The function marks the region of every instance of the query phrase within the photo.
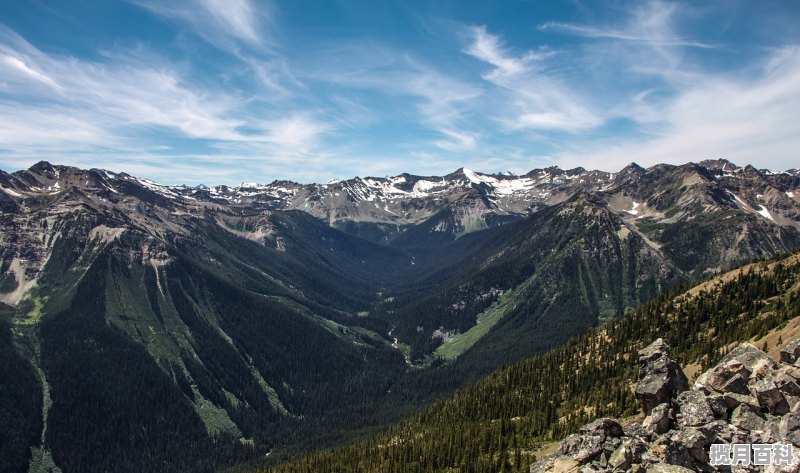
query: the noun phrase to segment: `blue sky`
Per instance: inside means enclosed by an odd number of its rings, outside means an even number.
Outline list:
[[[358,175],[443,174],[464,166],[484,172],[523,171],[553,165],[615,170],[633,161],[646,166],[660,162],[681,163],[719,157],[776,170],[800,167],[800,1],[614,2],[584,1],[407,1],[127,0],[33,0],[0,2],[0,168],[10,172],[40,161],[124,171],[171,184],[212,184],[281,179],[321,182]]]

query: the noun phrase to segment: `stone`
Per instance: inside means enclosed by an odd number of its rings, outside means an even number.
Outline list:
[[[609,418],[600,418],[580,428],[580,432],[584,434],[589,434],[602,433],[604,437],[622,437],[624,434],[621,424],[616,420]]]
[[[733,392],[744,394],[749,394],[747,381],[749,377],[749,373],[744,369],[742,364],[735,360],[725,364],[721,363],[708,372],[705,383],[713,390],[720,393]]]
[[[760,406],[757,399],[750,395],[746,395],[735,393],[725,393],[723,397],[729,409],[734,409],[741,404],[745,404],[749,405],[754,408],[758,409]]]
[[[730,443],[733,435],[732,429],[729,423],[725,420],[717,420],[700,427],[700,429],[710,441],[710,443]]]
[[[771,376],[766,376],[751,385],[750,390],[757,400],[762,409],[764,409],[773,414],[782,415],[789,412],[789,405],[775,383]]]
[[[623,443],[618,449],[613,452],[608,461],[608,466],[615,470],[625,470],[630,467],[632,463],[632,459],[628,451]]]
[[[800,447],[800,414],[794,413],[786,414],[781,418],[779,426],[779,434],[782,440],[788,441],[797,447]]]
[[[677,465],[663,464],[655,464],[647,466],[646,473],[692,473],[694,470],[681,466]]]
[[[706,396],[706,400],[715,418],[719,419],[723,418],[727,418],[728,410],[728,406],[723,395],[714,393]]]
[[[731,415],[730,424],[740,429],[752,432],[752,431],[763,430],[766,419],[764,415],[747,404],[741,404],[735,409]]]
[[[622,471],[630,467],[641,462],[642,456],[647,449],[647,445],[641,439],[629,438],[622,441],[621,445],[611,454],[608,460],[608,466],[615,471]]]
[[[733,361],[741,363],[741,370],[747,373],[746,378],[764,363],[773,369],[777,367],[776,362],[764,352],[749,343],[742,343],[729,353],[721,360],[720,364],[728,364]]]
[[[792,364],[796,362],[800,356],[800,339],[796,339],[787,344],[785,347],[780,350],[779,361],[786,364]]]
[[[649,416],[645,418],[642,425],[645,430],[657,434],[661,434],[669,430],[672,418],[672,411],[667,403],[662,403],[652,409]]]
[[[800,384],[798,384],[798,379],[794,376],[798,373],[789,370],[794,370],[794,367],[783,366],[778,370],[776,371],[773,378],[776,385],[784,395],[789,395],[797,397],[800,397]]]
[[[691,457],[696,461],[707,464],[709,460],[707,448],[710,443],[710,435],[702,430],[690,427],[679,431],[674,435],[671,438],[674,443],[682,445],[688,452]]]
[[[639,376],[635,392],[636,397],[640,404],[644,413],[649,414],[653,408],[662,403],[668,402],[680,393],[688,389],[688,380],[679,365],[670,355],[669,346],[660,338],[639,352]]]
[[[680,415],[676,416],[679,424],[692,427],[702,425],[711,422],[715,419],[714,415],[704,395],[698,391],[685,391],[679,394],[675,402]]]

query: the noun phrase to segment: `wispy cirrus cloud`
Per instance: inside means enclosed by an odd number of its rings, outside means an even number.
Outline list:
[[[687,9],[686,5],[679,6],[678,4],[659,1],[649,1],[634,6],[632,10],[628,11],[625,20],[619,25],[593,25],[557,22],[553,21],[540,25],[539,29],[545,31],[557,31],[591,38],[629,41],[669,47],[682,47],[713,48],[713,45],[681,36],[673,28],[673,19],[680,9]]]
[[[800,103],[800,46],[792,45],[773,50],[762,62],[756,71],[740,77],[707,73],[698,82],[680,89],[676,96],[659,108],[659,120],[649,127],[649,136],[644,139],[620,137],[612,141],[589,142],[560,153],[559,159],[565,166],[580,165],[612,170],[634,161],[647,166],[662,162],[674,163],[724,157],[742,163],[762,162],[762,166],[780,170],[797,167],[797,150],[800,143],[800,130],[796,127],[800,120],[800,109],[786,105]]]
[[[235,90],[222,89],[190,78],[191,70],[183,70],[156,54],[139,50],[120,52],[102,62],[84,60],[42,52],[8,28],[0,27],[0,72],[3,78],[0,94],[0,148],[8,150],[19,159],[26,156],[38,161],[42,156],[65,155],[94,155],[113,152],[115,156],[146,155],[156,149],[169,150],[167,144],[178,138],[202,148],[210,155],[235,154],[253,161],[307,159],[319,143],[319,138],[335,128],[313,111],[297,108],[265,111],[263,106],[254,107],[251,97]]]
[[[475,149],[479,143],[479,135],[468,117],[475,109],[475,100],[481,96],[481,89],[474,84],[443,72],[408,53],[398,51],[374,44],[359,44],[345,43],[308,58],[301,66],[303,78],[309,81],[325,83],[345,90],[349,93],[377,93],[386,98],[399,98],[409,105],[393,111],[400,113],[393,119],[411,120],[439,136],[429,144],[451,151]],[[345,112],[359,110],[361,114],[368,114],[373,122],[379,114],[383,120],[387,119],[386,112],[380,112],[372,108],[366,111],[363,107],[345,107],[339,110]]]
[[[514,55],[506,50],[500,37],[489,33],[484,26],[471,28],[472,40],[464,52],[492,66],[490,71],[482,75],[483,79],[500,89],[489,93],[501,100],[493,100],[498,106],[494,110],[496,120],[509,130],[521,130],[525,129],[576,132],[601,125],[602,119],[576,90],[549,70],[545,60],[556,54],[551,51],[529,51],[519,56]]]
[[[271,26],[273,9],[270,3],[261,2],[256,6],[249,0],[192,0],[185,2],[166,2],[155,0],[127,0],[132,3],[160,16],[189,26],[192,32],[215,46],[230,49],[236,47],[235,43],[242,42],[251,46],[266,47],[271,45],[271,40],[267,26]]]

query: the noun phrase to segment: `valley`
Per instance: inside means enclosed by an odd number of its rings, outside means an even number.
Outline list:
[[[0,417],[9,424],[0,457],[10,471],[40,471],[48,463],[63,471],[209,471],[269,456],[272,462],[374,433],[427,406],[469,386],[506,365],[563,345],[576,336],[599,327],[626,327],[620,318],[671,290],[756,259],[771,258],[800,248],[800,173],[759,170],[720,160],[642,168],[633,164],[616,173],[550,168],[518,176],[459,170],[445,176],[399,176],[302,185],[285,181],[229,187],[164,186],[129,174],[40,163],[17,173],[0,172],[0,323],[3,378],[16,380],[0,389]],[[573,427],[577,418],[552,431],[554,411],[537,421],[531,439],[554,438]]]

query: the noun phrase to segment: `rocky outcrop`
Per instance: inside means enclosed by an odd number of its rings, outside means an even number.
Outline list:
[[[790,343],[781,351],[779,363],[749,343],[742,344],[725,356],[718,364],[699,376],[690,390],[684,373],[670,354],[669,346],[660,338],[639,352],[640,371],[635,393],[646,417],[642,423],[633,423],[623,428],[619,421],[607,418],[598,419],[563,440],[557,452],[534,463],[530,468],[530,473],[561,472],[756,472],[800,472],[800,367],[795,366],[800,355],[800,339]],[[711,444],[792,444],[793,456],[791,465],[719,465],[709,457]]]
[[[673,398],[679,393],[688,389],[688,380],[676,361],[670,358],[669,347],[663,340],[659,338],[649,346],[639,352],[639,380],[636,387],[635,395],[645,413],[649,413],[653,408]]]

